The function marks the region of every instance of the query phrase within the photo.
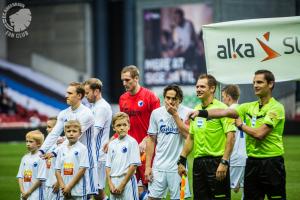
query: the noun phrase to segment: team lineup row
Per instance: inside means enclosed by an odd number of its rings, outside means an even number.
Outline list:
[[[113,118],[111,108],[101,95],[102,83],[99,79],[93,78],[89,79],[82,84],[73,82],[68,87],[66,93],[66,102],[70,107],[60,112],[56,120],[51,119],[47,122],[49,134],[44,142],[39,131],[29,132],[26,136],[26,142],[29,152],[23,157],[17,177],[19,181],[21,195],[22,199],[107,199],[104,190],[107,181],[110,191],[110,199],[158,199],[165,198],[169,189],[171,199],[179,199],[191,197],[186,176],[187,162],[187,157],[193,149],[194,154],[193,171],[193,193],[194,199],[230,199],[230,187],[237,191],[244,186],[244,194],[243,199],[264,199],[265,194],[270,199],[286,199],[285,184],[285,173],[282,138],[285,116],[284,109],[282,105],[271,96],[276,81],[272,72],[265,70],[260,70],[255,73],[253,81],[253,88],[258,101],[238,105],[239,89],[237,85],[229,85],[222,89],[223,103],[214,98],[217,82],[213,76],[205,74],[200,75],[196,84],[196,94],[202,102],[193,109],[181,105],[183,93],[180,87],[176,85],[168,85],[163,89],[164,105],[160,107],[160,101],[154,93],[139,85],[139,69],[133,65],[122,68],[121,77],[126,91],[120,98],[119,102],[120,112],[116,113]],[[85,97],[92,104],[90,108],[83,105],[81,101]],[[117,134],[109,140],[110,124]],[[64,132],[67,140],[62,141],[59,137]]]

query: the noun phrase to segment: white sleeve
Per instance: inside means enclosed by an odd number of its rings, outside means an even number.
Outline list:
[[[111,119],[110,113],[107,109],[103,108],[99,108],[101,109],[98,109],[95,115],[95,122],[94,126],[98,128],[104,128],[105,124],[109,119],[110,117]]]
[[[55,163],[55,170],[61,170],[62,166],[61,152],[63,151],[63,148],[59,148],[58,151],[57,157]]]
[[[88,155],[87,148],[82,148],[82,150],[79,156],[80,156],[79,167],[82,168],[89,168],[90,166],[88,160]]]
[[[18,172],[17,177],[18,178],[23,178],[23,174],[24,168],[23,170],[24,163],[23,165],[24,159],[25,156],[23,156],[21,160]]]
[[[61,111],[58,116],[58,119],[53,129],[48,135],[46,138],[46,139],[40,149],[43,153],[47,152],[56,142],[59,136],[60,136],[64,129],[64,121],[62,115],[63,115]]]
[[[129,159],[129,165],[134,165],[139,166],[141,165],[140,154],[138,143],[134,140],[135,141],[131,142],[130,150]]]
[[[112,151],[111,142],[108,147],[108,152],[106,158],[106,167],[111,168],[111,162],[112,158],[111,160],[112,155]]]
[[[37,179],[42,180],[46,180],[46,161],[40,158],[38,164],[38,170]]]
[[[155,115],[156,112],[154,110],[151,114],[150,119],[148,131],[147,131],[149,135],[157,135],[158,131],[158,127],[156,122]]]

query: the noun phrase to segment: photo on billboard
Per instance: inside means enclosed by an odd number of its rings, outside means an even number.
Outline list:
[[[193,4],[184,4],[172,7],[152,8],[143,9],[144,53],[143,66],[144,84],[148,86],[161,86],[173,83],[184,85],[194,85],[199,74],[206,73],[206,69],[202,33],[202,25],[208,24],[213,22],[213,10],[211,5],[207,3],[195,3]]]

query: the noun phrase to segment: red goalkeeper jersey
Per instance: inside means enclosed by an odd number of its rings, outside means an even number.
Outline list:
[[[130,118],[130,126],[129,135],[136,139],[139,144],[147,135],[147,131],[149,126],[149,122],[150,116],[153,110],[159,107],[160,107],[160,101],[158,97],[151,91],[150,90],[143,87],[141,87],[139,91],[134,95],[130,95],[129,91],[120,96],[119,103],[120,111],[124,112],[128,114]]]

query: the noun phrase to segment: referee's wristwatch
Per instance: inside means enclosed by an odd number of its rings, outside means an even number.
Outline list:
[[[224,159],[221,159],[220,163],[224,165],[229,166],[229,161]]]

